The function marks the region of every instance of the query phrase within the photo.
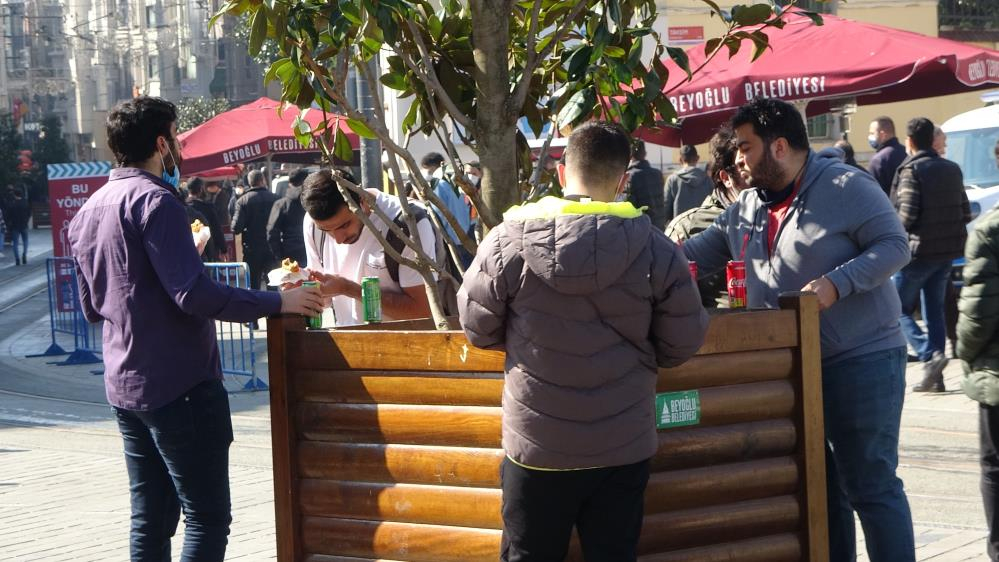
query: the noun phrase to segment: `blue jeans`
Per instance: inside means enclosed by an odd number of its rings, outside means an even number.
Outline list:
[[[893,277],[899,294],[902,306],[901,326],[907,340],[916,352],[920,361],[928,361],[935,352],[945,353],[946,327],[944,311],[944,303],[948,281],[952,268],[952,261],[926,260],[915,258]],[[922,291],[924,319],[928,331],[923,331],[911,316],[920,304],[920,295]]]
[[[28,245],[28,233],[26,228],[21,230],[11,230],[12,242],[12,249],[15,256],[26,256]],[[18,251],[18,241],[20,237],[22,248],[21,252]]]
[[[220,380],[200,383],[171,403],[151,411],[133,411],[115,408],[119,428],[124,440],[124,449],[130,484],[131,509],[130,553],[132,562],[167,562],[171,561],[170,540],[176,530],[181,509],[185,516],[186,531],[181,562],[214,562],[224,560],[231,515],[228,463],[228,451],[233,438],[228,396]]]
[[[911,562],[915,560],[915,552],[911,513],[902,482],[897,476],[899,430],[905,384],[906,351],[904,347],[871,353],[832,364],[823,364],[823,396],[825,419],[828,506],[830,545],[830,562],[852,562],[856,560],[855,511],[859,516],[866,540],[868,554],[872,562]]]

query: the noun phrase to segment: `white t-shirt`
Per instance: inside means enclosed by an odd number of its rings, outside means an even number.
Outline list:
[[[338,275],[358,283],[365,277],[378,277],[381,291],[399,293],[405,288],[423,286],[423,278],[417,271],[400,264],[398,284],[392,280],[387,268],[384,249],[370,230],[366,227],[362,229],[359,239],[354,244],[338,244],[332,235],[325,235],[322,260],[319,260],[318,231],[313,235],[313,221],[307,213],[303,223],[303,233],[306,246],[308,268],[330,274]],[[364,324],[363,303],[347,296],[338,296],[333,299],[333,308],[337,326]],[[436,245],[434,232],[429,218],[417,222],[417,227],[424,252],[432,259],[436,259]],[[401,204],[398,198],[370,188],[369,191],[376,196],[376,205],[392,220],[401,213]],[[368,216],[377,229],[385,236],[390,228],[373,212]],[[409,258],[415,257],[415,253],[411,248],[405,247],[402,256]],[[382,313],[385,320],[393,319]]]

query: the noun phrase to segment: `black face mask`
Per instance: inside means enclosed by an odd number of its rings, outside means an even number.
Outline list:
[[[793,194],[796,182],[792,181],[787,187],[779,191],[772,191],[759,187],[753,188],[755,189],[763,204],[768,209],[780,204],[787,200]]]

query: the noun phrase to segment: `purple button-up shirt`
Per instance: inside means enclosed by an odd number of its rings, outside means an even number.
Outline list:
[[[129,410],[151,410],[165,405],[203,381],[222,378],[214,319],[233,322],[246,322],[281,311],[280,294],[232,288],[212,281],[206,274],[194,244],[185,209],[170,186],[145,171],[133,168],[112,169],[108,183],[88,199],[71,222],[68,235],[75,260],[84,315],[89,322],[104,320],[103,349],[107,398],[112,405]]]

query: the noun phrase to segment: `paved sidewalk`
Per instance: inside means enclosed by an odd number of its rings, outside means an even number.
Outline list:
[[[0,393],[0,561],[127,560],[128,514],[127,481],[119,437],[104,401],[101,377],[92,375],[93,365],[54,367],[44,358],[23,358],[47,347],[47,319],[40,319],[0,344],[0,377],[14,369],[37,380],[41,395],[70,397],[70,402],[30,402],[12,406],[13,394]],[[918,559],[939,562],[984,561],[985,526],[977,484],[977,407],[958,392],[960,371],[955,361],[945,370],[948,393],[936,395],[906,394],[900,468],[913,507]],[[274,524],[266,393],[232,395],[235,434],[231,475],[234,519],[227,560],[274,560]],[[962,513],[959,524],[937,523],[954,519],[940,516],[944,508]],[[266,352],[262,339],[258,348],[259,374],[266,374]],[[919,381],[919,365],[909,365],[908,385]],[[862,532],[858,523],[859,560],[866,561]],[[174,559],[180,555],[183,525],[174,541]]]

